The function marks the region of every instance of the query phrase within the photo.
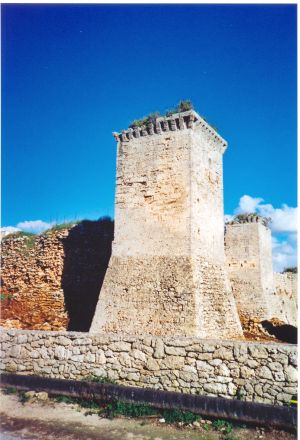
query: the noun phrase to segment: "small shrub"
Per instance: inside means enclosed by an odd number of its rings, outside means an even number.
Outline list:
[[[23,238],[25,239],[23,243],[24,243],[25,251],[33,248],[36,242],[37,235],[33,233],[23,232],[25,231],[21,231],[13,233],[7,235],[3,237],[3,241],[9,240],[12,239]]]
[[[190,424],[200,419],[200,416],[188,411],[174,410],[163,410],[162,413],[163,418],[165,419],[166,423],[176,423],[181,422],[185,424]]]
[[[178,105],[177,108],[178,112],[183,112],[188,111],[193,109],[193,105],[191,101],[189,100],[181,100]]]
[[[194,109],[193,103],[189,100],[181,100],[176,106],[167,110],[164,115],[160,115],[160,113],[158,112],[151,113],[147,116],[140,119],[137,119],[132,122],[129,126],[129,128],[141,127],[146,125],[150,123],[150,122],[155,123],[157,118],[162,116],[169,117],[175,114],[184,112],[189,111]],[[201,115],[201,117],[211,128],[217,132],[218,132],[218,128],[215,126],[209,123],[205,117]]]
[[[8,239],[17,238],[25,237],[30,238],[31,238],[36,236],[36,234],[22,231],[17,231],[19,232],[15,232],[5,235],[2,240],[4,241]]]
[[[23,404],[25,404],[29,399],[30,401],[30,398],[27,394],[26,396],[26,392],[21,392],[19,395],[19,401]]]
[[[233,428],[232,422],[231,424],[230,422],[220,419],[216,419],[212,424],[212,425],[216,430],[225,432],[228,434],[232,432]]]
[[[60,395],[58,395],[53,398],[56,402],[60,403],[73,404],[78,403],[78,400],[79,399],[68,396]]]
[[[286,267],[282,273],[295,273],[296,275],[297,271],[297,267],[287,267],[287,269]]]
[[[4,394],[9,395],[18,393],[17,392],[17,388],[12,386],[10,386],[3,389]]]
[[[130,128],[139,127],[141,127],[150,123],[155,123],[157,118],[160,117],[160,113],[158,111],[156,112],[150,113],[149,115],[143,118],[135,120],[129,125]]]
[[[13,299],[13,295],[10,293],[0,293],[0,301],[2,301],[9,300],[9,301]]]
[[[144,416],[155,415],[159,412],[153,408],[148,405],[141,404],[127,403],[120,401],[115,401],[108,404],[105,409],[105,413],[109,418],[113,418],[119,415],[130,417],[139,417]]]
[[[253,218],[257,217],[261,219],[264,225],[267,226],[272,222],[272,219],[268,217],[261,216],[261,215],[254,212],[250,213],[245,213],[236,215],[233,220],[235,221],[233,222],[241,223],[245,220],[250,219],[248,218]]]
[[[69,229],[76,225],[77,225],[83,221],[81,220],[77,220],[75,221],[65,222],[60,224],[56,224],[54,225],[50,228],[45,231],[44,234],[46,234],[62,230]]]

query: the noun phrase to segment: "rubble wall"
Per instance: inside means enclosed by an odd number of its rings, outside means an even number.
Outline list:
[[[113,222],[109,220],[101,221],[84,221],[69,227],[54,229],[37,236],[28,237],[17,234],[11,237],[7,236],[1,242],[2,251],[1,260],[2,264],[1,281],[1,325],[10,328],[17,328],[49,330],[68,330],[88,331],[94,313],[100,290],[111,253],[111,245],[113,237]]]
[[[295,345],[264,343],[252,343],[232,341],[206,340],[194,337],[154,337],[120,336],[112,334],[93,335],[71,332],[50,332],[15,330],[4,330],[1,334],[2,371],[30,375],[34,374],[53,378],[72,379],[80,379],[93,375],[110,378],[120,384],[188,393],[222,397],[282,405],[289,402],[297,391],[297,350]]]

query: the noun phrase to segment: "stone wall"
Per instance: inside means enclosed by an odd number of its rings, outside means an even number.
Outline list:
[[[232,398],[240,398],[244,400],[277,404],[288,402],[297,391],[297,351],[294,345],[207,340],[196,338],[118,336],[112,334],[98,335],[70,332],[48,332],[17,330],[6,330],[1,333],[2,371],[31,375],[42,375],[53,378],[78,379],[93,375],[108,377],[124,385],[143,387]]]
[[[3,238],[1,243],[2,251],[1,259],[2,267],[1,279],[2,299],[1,304],[2,308],[1,325],[6,327],[49,330],[62,330],[67,329],[81,331],[88,331],[93,317],[100,290],[111,252],[111,245],[113,237],[113,222],[105,219],[100,221],[84,221],[72,226],[55,228],[40,235],[27,237],[17,234]]]
[[[289,324],[297,327],[297,284],[298,274],[288,272],[284,273],[274,273],[274,285],[275,289],[279,302],[279,306],[280,318],[285,322]]]
[[[224,240],[222,159],[227,143],[195,112],[190,111],[163,118],[158,118],[154,124],[117,134],[118,150],[115,211],[115,235],[112,251],[112,256],[91,327],[91,332],[120,332],[130,334],[176,335],[223,338],[242,336],[242,331],[225,267]]]
[[[272,318],[278,311],[278,306],[274,292],[272,261],[271,232],[269,228],[264,225],[261,218],[249,216],[243,223],[233,222],[226,225],[225,230],[225,248],[227,268],[238,309],[240,315],[244,317],[263,320]]]

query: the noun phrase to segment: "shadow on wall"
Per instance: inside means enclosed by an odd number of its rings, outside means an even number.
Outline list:
[[[65,256],[62,277],[62,288],[64,292],[65,307],[69,317],[68,331],[80,331],[85,332],[89,331],[91,324],[110,257],[114,232],[114,222],[109,218],[104,217],[96,221],[84,220],[70,230],[69,234],[64,240],[64,250]]]

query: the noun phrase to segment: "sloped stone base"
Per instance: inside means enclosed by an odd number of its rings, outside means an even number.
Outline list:
[[[173,335],[196,336],[206,338],[227,338],[242,337],[242,331],[231,291],[224,272],[220,267],[210,265],[198,258],[182,257],[119,257],[113,256],[110,261],[90,331],[92,333],[102,332],[111,333],[122,333],[134,335],[150,334],[155,335]]]

